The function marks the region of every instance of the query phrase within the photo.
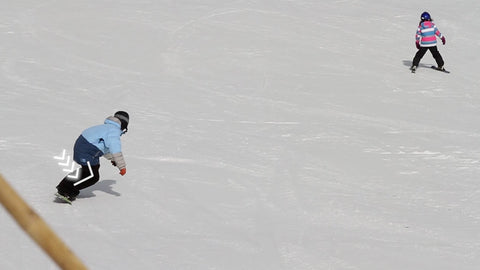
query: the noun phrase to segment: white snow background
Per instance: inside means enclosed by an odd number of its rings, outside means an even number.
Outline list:
[[[300,0],[191,0],[169,1],[125,0],[45,1],[3,1],[0,17],[0,172],[90,269],[436,269],[478,269],[480,262],[480,75],[480,1]],[[127,110],[131,115],[130,130],[122,139],[128,173],[123,177],[103,158],[100,183],[83,191],[73,206],[52,202],[56,186],[65,174],[55,158],[65,149],[72,155],[75,138],[87,127],[100,124],[117,110]],[[20,228],[2,206],[0,210],[0,269],[57,269],[56,265]],[[414,37],[421,12],[428,10],[448,43],[438,46],[451,75],[429,69],[435,62],[428,52],[415,75],[408,70],[415,52]]]

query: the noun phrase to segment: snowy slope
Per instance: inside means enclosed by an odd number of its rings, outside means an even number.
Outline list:
[[[0,172],[91,269],[475,269],[480,262],[480,202],[479,191],[480,156],[479,31],[479,1],[398,1],[269,0],[205,1],[36,1],[10,1],[0,11]],[[52,195],[64,173],[54,158],[65,149],[71,154],[74,140],[84,128],[100,123],[117,110],[127,110],[131,117],[130,131],[122,138],[128,173],[123,177],[104,160],[100,169],[102,181],[83,192],[73,206],[54,203]],[[31,241],[6,212],[0,208],[0,269],[57,269],[56,265]],[[414,35],[421,11],[428,10],[447,39],[447,45],[439,47],[451,75],[421,67],[415,75],[407,71],[415,52]],[[421,62],[427,67],[435,63],[428,53]]]

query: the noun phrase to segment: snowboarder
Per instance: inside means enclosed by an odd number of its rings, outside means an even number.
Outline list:
[[[66,176],[57,186],[58,194],[71,201],[75,200],[76,196],[80,193],[80,190],[95,184],[99,181],[99,173],[100,163],[99,158],[102,156],[111,161],[112,165],[118,167],[122,176],[126,174],[126,164],[121,149],[121,145],[120,136],[124,134],[128,131],[127,127],[129,122],[129,114],[124,111],[118,111],[112,116],[107,117],[103,125],[99,125],[91,127],[83,131],[76,141],[74,147],[74,161],[81,165],[78,172],[75,171]]]
[[[437,28],[428,12],[423,12],[421,15],[421,20],[418,27],[416,34],[416,46],[418,50],[416,53],[412,63],[411,70],[413,72],[415,72],[418,66],[420,61],[425,54],[429,49],[437,64],[436,69],[443,71],[445,71],[444,67],[444,63],[443,59],[438,50],[436,37],[438,36],[441,40],[444,46],[446,42],[445,38]]]

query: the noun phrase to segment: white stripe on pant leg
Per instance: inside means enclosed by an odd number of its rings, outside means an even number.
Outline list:
[[[87,164],[91,175],[79,181],[74,183],[73,185],[76,186],[86,181],[94,176],[93,171],[89,162],[87,160]]]
[[[69,179],[73,179],[71,178],[75,179],[78,179],[79,174],[79,170],[81,169],[77,168],[76,171],[75,175],[72,175],[70,174],[66,177]],[[72,165],[73,167],[73,163],[72,161]]]

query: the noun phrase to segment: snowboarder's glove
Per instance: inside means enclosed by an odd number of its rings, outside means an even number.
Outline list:
[[[116,167],[117,166],[116,162],[112,160],[111,163],[112,165]]]
[[[419,49],[421,48],[419,47],[421,47],[419,42],[417,39],[416,44],[416,48]]]
[[[444,36],[441,37],[441,39],[444,46],[446,44],[446,40]]]
[[[126,173],[126,168],[124,168],[120,170],[120,173],[123,177]]]

